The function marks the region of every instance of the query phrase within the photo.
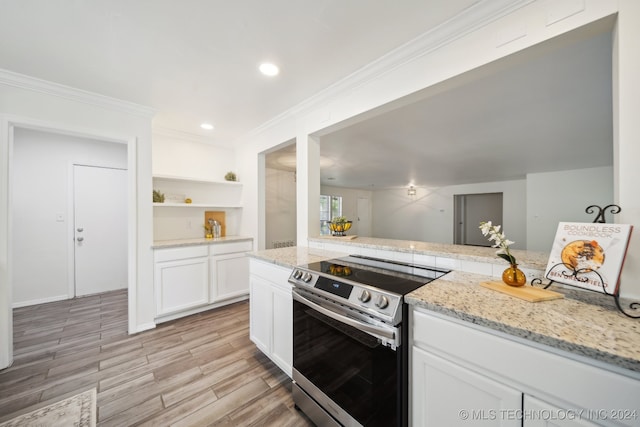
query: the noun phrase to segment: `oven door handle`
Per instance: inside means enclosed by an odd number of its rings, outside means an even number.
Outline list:
[[[293,299],[335,320],[353,327],[374,337],[382,339],[385,341],[391,340],[395,343],[397,340],[396,331],[379,327],[356,320],[328,309],[308,299],[301,295],[295,289],[291,291]]]

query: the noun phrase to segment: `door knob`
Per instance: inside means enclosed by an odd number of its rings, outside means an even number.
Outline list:
[[[77,237],[77,241],[80,242],[81,242],[85,239],[82,237]]]
[[[83,228],[77,228],[78,233],[79,232],[83,232]]]

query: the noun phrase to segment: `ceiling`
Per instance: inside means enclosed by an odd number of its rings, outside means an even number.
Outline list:
[[[247,0],[134,0],[87,1],[71,0],[1,0],[0,5],[0,68],[154,108],[154,130],[171,129],[217,144],[232,145],[244,135],[393,50],[457,16],[496,0],[404,0],[397,3],[383,0]],[[413,96],[411,102],[400,100],[397,105],[383,106],[384,114],[371,114],[347,127],[321,133],[321,153],[333,166],[321,168],[322,184],[371,189],[405,186],[436,186],[523,178],[526,173],[612,165],[611,48],[610,30],[526,53],[457,78]],[[281,75],[266,78],[257,71],[259,63],[270,60],[280,65]],[[277,161],[296,147],[290,147],[267,156],[269,166],[293,170]],[[201,122],[211,122],[216,128],[210,132],[199,128]]]
[[[488,0],[405,0],[398,2],[382,0],[180,0],[119,0],[97,1],[63,0],[1,0],[0,5],[0,68],[34,77],[154,108],[157,112],[153,124],[156,129],[164,128],[195,134],[215,143],[232,144],[250,131],[385,54],[450,19],[462,11]],[[273,79],[258,73],[258,65],[264,61],[273,61],[281,68],[281,74]],[[207,132],[199,127],[201,122],[211,122],[216,128]]]
[[[418,96],[419,100],[412,102],[399,100],[397,108],[386,106],[384,112],[333,132],[325,132],[320,138],[321,156],[332,161],[332,166],[321,168],[321,183],[327,185],[374,190],[407,186],[430,187],[520,179],[531,173],[610,166],[613,162],[611,55],[611,31],[600,31],[587,37],[570,35],[498,62],[442,84],[446,89],[436,87]],[[293,145],[268,156],[268,166],[290,171],[279,159],[289,157],[296,151]]]

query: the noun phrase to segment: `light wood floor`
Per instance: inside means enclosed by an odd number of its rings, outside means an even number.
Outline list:
[[[311,422],[292,406],[289,378],[257,349],[249,339],[249,302],[243,302],[158,325],[156,329],[131,336],[127,335],[127,291],[118,291],[92,296],[22,308],[14,309],[14,364],[0,373],[0,422],[27,410],[91,388],[97,388],[98,426],[125,426],[134,425],[157,426],[312,426]]]

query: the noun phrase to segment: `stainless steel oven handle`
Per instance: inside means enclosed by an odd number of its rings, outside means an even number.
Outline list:
[[[376,337],[396,341],[396,331],[382,328],[359,321],[337,313],[311,301],[298,293],[297,293],[295,289],[291,291],[293,299],[333,319],[353,327]]]

